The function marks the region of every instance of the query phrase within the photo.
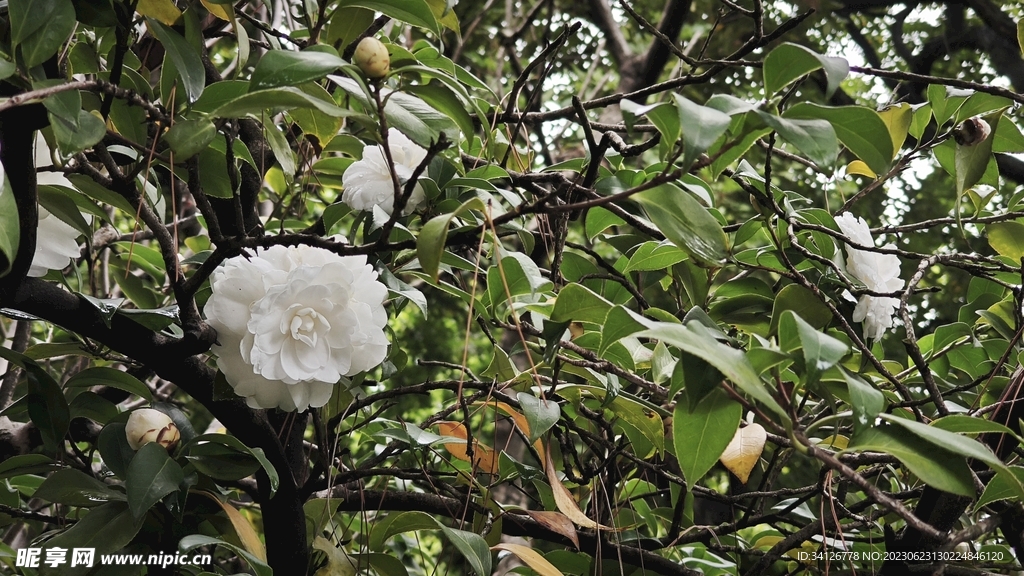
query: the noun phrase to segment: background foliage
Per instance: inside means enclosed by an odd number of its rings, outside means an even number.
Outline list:
[[[7,369],[0,386],[0,564],[13,573],[18,548],[95,546],[98,553],[214,551],[213,573],[329,570],[393,575],[506,571],[575,574],[786,574],[848,571],[977,573],[1020,569],[1024,515],[1020,457],[1022,296],[1024,139],[1017,125],[1024,81],[1018,5],[979,0],[924,3],[878,0],[778,3],[718,0],[629,1],[245,0],[11,0],[0,26],[0,158],[7,173],[0,194],[0,318]],[[389,355],[382,367],[341,382],[328,406],[300,414],[250,409],[218,376],[208,353],[217,336],[202,318],[211,272],[222,262],[264,246],[298,244],[367,256],[389,288]],[[420,181],[429,201],[411,216],[354,212],[340,202],[342,173],[393,126],[428,150]],[[844,212],[866,219],[878,243],[853,248],[898,257],[905,288],[884,295],[848,272],[849,241],[835,221]],[[40,205],[82,233],[82,256],[66,269],[29,279]],[[130,450],[123,434],[129,410],[147,404],[170,415],[182,434],[179,447]],[[852,316],[863,296],[898,298],[895,325],[875,342]],[[381,82],[368,81],[350,61],[358,39],[372,35],[388,44],[392,72]],[[734,436],[752,441],[741,466],[726,451]],[[35,161],[39,131],[53,152],[51,166]],[[149,573],[199,573],[198,567],[149,568]],[[37,174],[64,174],[64,184],[37,184]],[[132,572],[108,565],[95,573]]]

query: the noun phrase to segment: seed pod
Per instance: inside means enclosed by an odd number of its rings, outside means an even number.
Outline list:
[[[173,450],[177,445],[180,439],[179,430],[169,416],[155,409],[143,408],[132,412],[127,422],[125,431],[128,442],[133,450],[139,450],[142,446],[151,442],[156,442],[168,450]]]
[[[385,77],[388,73],[390,69],[390,58],[386,46],[374,37],[366,37],[359,42],[354,53],[354,62],[367,77],[373,79],[379,79]]]
[[[991,127],[986,121],[979,117],[973,117],[964,121],[953,130],[953,136],[956,143],[962,146],[974,146],[984,141],[991,133]]]

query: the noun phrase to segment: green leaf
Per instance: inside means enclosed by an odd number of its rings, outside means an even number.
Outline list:
[[[798,315],[814,328],[824,328],[832,319],[831,313],[827,306],[818,299],[809,289],[797,284],[789,284],[782,288],[775,297],[769,334],[775,334],[785,311],[791,310]]]
[[[210,144],[217,135],[217,129],[213,122],[205,118],[181,121],[174,125],[165,136],[165,140],[177,155],[176,161],[184,161],[201,152]]]
[[[135,208],[122,196],[96,183],[91,177],[80,174],[69,174],[67,177],[78,190],[88,197],[98,202],[112,206],[124,212],[133,216],[136,212]]]
[[[52,471],[56,469],[60,469],[60,465],[54,462],[52,458],[41,454],[26,454],[24,455],[12,456],[0,463],[0,479],[26,474],[40,474]]]
[[[247,446],[234,436],[212,433],[199,435],[191,439],[185,441],[180,448],[180,452],[184,453],[193,445],[205,442],[211,442],[218,443],[223,445],[248,454],[255,458],[263,468],[268,477],[270,484],[270,493],[271,497],[275,494],[279,484],[279,475],[276,469],[266,457],[264,451],[260,448],[251,448]],[[184,432],[182,437],[185,438]]]
[[[92,367],[77,373],[65,383],[65,388],[100,386],[106,386],[123,390],[152,402],[153,398],[150,389],[141,381],[126,372],[111,367]]]
[[[468,105],[447,86],[435,80],[427,84],[410,86],[406,88],[407,92],[422,99],[432,107],[446,115],[457,124],[463,134],[473,134],[474,128],[473,119],[467,111]],[[458,135],[450,133],[448,136],[453,139]]]
[[[631,256],[623,272],[625,274],[636,271],[644,271],[667,270],[673,265],[686,259],[686,254],[674,245],[650,241],[641,244]]]
[[[585,231],[589,240],[593,240],[596,236],[611,227],[625,224],[625,221],[617,215],[602,207],[595,207],[587,211],[585,222]]]
[[[413,511],[392,513],[374,523],[370,532],[368,542],[369,550],[374,551],[385,550],[384,545],[392,536],[410,531],[427,530],[437,529],[437,521],[431,516],[423,512]]]
[[[624,112],[637,116],[645,115],[652,122],[662,135],[663,142],[673,145],[679,138],[681,131],[680,123],[681,113],[668,103],[659,103],[648,105],[641,105],[629,100],[622,100],[619,105]]]
[[[435,283],[438,279],[441,259],[447,238],[448,230],[451,221],[468,210],[484,211],[485,207],[482,201],[478,198],[473,198],[463,203],[453,212],[434,217],[421,228],[417,243],[417,252],[421,268],[424,272],[432,277]]]
[[[1024,467],[1018,466],[1009,466],[1008,472],[998,474],[990,480],[984,491],[975,506],[975,510],[979,510],[984,506],[993,502],[1009,499],[1019,500],[1019,495],[1018,486],[1024,483]]]
[[[602,324],[601,335],[601,340],[598,350],[599,355],[603,357],[610,347],[623,338],[645,329],[650,324],[638,321],[630,311],[622,306],[615,306],[609,310]]]
[[[958,198],[967,190],[979,182],[984,174],[992,157],[992,151],[995,133],[1002,113],[998,113],[985,118],[991,128],[991,133],[981,142],[971,145],[962,145],[956,142],[954,161]]]
[[[130,543],[143,524],[134,522],[127,504],[123,502],[109,502],[93,509],[67,530],[47,541],[47,548],[63,548],[70,551],[76,548],[95,548],[95,558],[118,551]],[[94,570],[94,567],[80,565],[73,567],[69,565],[52,566],[41,564],[39,572],[40,576],[81,576]]]
[[[677,93],[673,93],[678,111],[684,146],[684,151],[681,162],[682,170],[687,171],[699,154],[707,150],[728,128],[731,122],[730,116],[716,109],[698,105]]]
[[[613,304],[584,286],[574,283],[566,286],[559,292],[551,317],[552,322],[566,322],[571,321],[586,322],[599,325],[604,322]]]
[[[972,498],[975,494],[971,472],[965,458],[912,434],[908,434],[901,428],[890,425],[866,427],[853,436],[849,448],[853,449],[886,453],[898,458],[910,471],[927,484],[940,490]]]
[[[690,322],[684,325],[659,322],[649,329],[636,336],[658,339],[702,359],[717,369],[744,392],[760,402],[780,417],[781,421],[788,425],[790,421],[788,414],[773,398],[742,351],[718,342],[710,330],[698,322]]]
[[[56,53],[72,33],[76,25],[76,17],[74,7],[70,0],[42,0],[16,1],[9,6],[14,43],[18,43],[26,68],[31,68],[43,63]]]
[[[267,564],[252,554],[244,548],[215,538],[200,534],[192,534],[181,539],[178,545],[179,552],[185,553],[201,546],[221,546],[227,548],[235,553],[247,563],[253,570],[257,576],[273,576],[274,572]]]
[[[204,193],[208,196],[216,198],[232,198],[235,191],[232,186],[231,176],[228,171],[227,159],[225,153],[208,146],[198,154],[198,161],[201,185]],[[236,172],[236,176],[238,176],[237,168],[232,167]],[[236,178],[236,182],[240,182],[240,178]]]
[[[440,34],[440,27],[427,3],[422,0],[343,0],[338,4],[338,8],[351,7],[360,7],[380,12],[390,17],[412,25],[428,29],[436,34]]]
[[[1018,47],[1019,47],[1022,57],[1024,57],[1024,18],[1020,18],[1017,22],[1016,30],[1017,34]]]
[[[1019,436],[1005,425],[990,421],[977,416],[971,416],[964,414],[952,414],[932,421],[929,425],[946,431],[958,433],[992,433],[1005,434],[1015,437]]]
[[[920,139],[932,118],[932,109],[930,104],[922,104],[915,108],[913,114],[909,132],[914,138]]]
[[[66,468],[57,471],[46,478],[33,494],[33,498],[38,498],[49,502],[73,506],[94,507],[111,500],[122,501],[126,499],[124,494],[115,490],[102,482],[78,470],[70,468]]]
[[[1006,471],[1007,467],[991,450],[988,446],[976,440],[951,432],[910,420],[897,417],[890,414],[880,414],[881,418],[930,443],[939,448],[945,449],[960,455],[982,461],[996,471]],[[1024,486],[1017,487],[1019,497],[1024,499]]]
[[[20,241],[20,223],[16,201],[10,183],[5,174],[3,174],[0,181],[0,277],[5,276],[9,271],[17,254]]]
[[[727,238],[718,221],[690,194],[670,184],[663,184],[633,196],[644,208],[652,220],[669,240],[696,258],[707,264],[720,264],[727,254]]]
[[[47,185],[38,185],[37,192],[39,203],[51,213],[83,234],[91,235],[92,231],[90,226],[83,216],[79,206],[74,200],[77,195],[81,200],[81,196],[67,188]]]
[[[318,110],[332,117],[345,117],[354,114],[352,111],[341,108],[331,103],[310,95],[295,87],[280,87],[248,93],[234,98],[220,105],[210,112],[210,116],[217,118],[239,118],[252,114],[258,116],[266,110],[289,110],[297,108],[310,108]]]
[[[231,481],[250,476],[260,468],[260,464],[249,454],[217,443],[208,442],[204,443],[191,445],[188,450],[182,452],[183,456],[201,473],[218,480]]]
[[[742,406],[733,400],[720,388],[716,388],[700,401],[693,404],[688,403],[685,397],[678,397],[672,420],[673,442],[675,453],[687,484],[693,486],[713,467],[734,436],[742,416]]]
[[[160,42],[163,46],[181,78],[189,102],[195,102],[201,95],[205,86],[205,70],[198,53],[179,33],[159,22],[147,17],[147,27]]]
[[[49,116],[55,139],[62,152],[66,154],[74,154],[90,148],[100,141],[106,134],[106,125],[100,117],[84,110],[79,110],[77,119],[74,123],[50,113]]]
[[[883,393],[856,375],[850,374],[843,370],[843,376],[847,383],[852,408],[854,416],[854,433],[859,434],[862,430],[875,426],[875,420],[885,407],[885,398]]]
[[[759,117],[769,126],[778,132],[781,137],[805,154],[820,167],[824,169],[831,167],[834,163],[839,151],[839,144],[836,133],[830,122],[818,119],[789,119],[776,116],[758,110]]]
[[[27,399],[29,416],[38,429],[42,437],[43,443],[49,453],[56,453],[60,451],[70,424],[70,412],[67,402],[59,385],[43,368],[33,362],[25,365],[28,378],[28,392]]]
[[[128,443],[125,430],[126,426],[124,422],[111,422],[105,426],[101,432],[97,441],[97,447],[104,464],[119,478],[123,480],[127,478],[127,472],[129,464],[136,454]]]
[[[307,135],[315,136],[323,148],[339,133],[344,121],[339,117],[328,115],[314,108],[299,108],[289,112],[292,118]],[[331,95],[321,86],[313,81],[298,87],[311,96],[329,102],[333,102]]]
[[[832,126],[839,140],[854,154],[878,174],[884,174],[888,169],[894,153],[894,142],[896,135],[890,134],[889,127],[877,111],[861,106],[828,107],[810,103],[799,103],[787,109],[783,117],[805,119],[820,119],[828,121]],[[909,115],[904,116],[909,127]],[[906,129],[901,133],[905,139]]]
[[[374,22],[374,11],[363,8],[339,8],[333,12],[330,23],[327,27],[325,41],[329,44],[337,46],[347,46],[357,38]]]
[[[985,228],[987,233],[988,242],[997,253],[1011,259],[1015,262],[1019,262],[1024,255],[1024,224],[1013,221],[988,223]]]
[[[390,92],[384,90],[386,96],[385,111],[389,124],[397,128],[412,140],[423,147],[427,147],[438,140],[442,132],[448,135],[450,140],[454,140],[459,128],[450,117],[436,110],[419,97],[402,92]],[[368,100],[366,94],[354,80],[332,74],[329,78],[367,109],[376,110],[376,105]]]
[[[168,456],[166,449],[155,441],[142,446],[128,465],[126,481],[128,504],[134,519],[138,523],[150,508],[166,495],[176,491],[184,480],[184,475],[180,466]]]
[[[803,356],[806,375],[806,384],[811,385],[817,382],[822,372],[838,363],[849,350],[846,344],[817,330],[798,315],[788,310],[783,313],[779,328],[780,344],[783,350],[789,352],[799,347]]]
[[[770,97],[787,85],[798,78],[813,71],[823,68],[826,74],[827,84],[825,99],[830,98],[841,82],[849,72],[849,63],[843,58],[823,56],[805,47],[790,43],[783,43],[771,51],[763,62],[763,72],[766,96]]]
[[[529,440],[533,442],[543,436],[558,420],[560,416],[560,409],[557,403],[551,399],[546,400],[538,398],[527,392],[518,392],[517,397],[529,427]]]
[[[284,50],[270,50],[261,57],[252,73],[250,81],[250,92],[284,86],[293,86],[309,81],[321,79],[347,63],[335,54],[317,51],[309,51],[299,52]]]
[[[438,519],[437,525],[449,540],[462,554],[468,561],[470,566],[478,576],[489,576],[491,572],[491,557],[489,547],[484,539],[476,533],[450,528],[444,525]]]
[[[278,162],[287,181],[291,181],[297,169],[295,155],[291,148],[285,135],[278,127],[272,118],[266,117],[261,119],[264,127],[263,133],[270,146],[273,153]]]

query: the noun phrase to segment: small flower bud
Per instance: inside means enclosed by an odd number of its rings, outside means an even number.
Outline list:
[[[169,416],[155,409],[144,408],[133,411],[129,417],[126,427],[126,436],[129,444],[133,450],[139,450],[142,446],[151,442],[156,442],[168,450],[173,450],[179,442],[180,434],[178,429]]]
[[[390,69],[390,58],[386,46],[374,37],[366,37],[359,42],[354,53],[354,62],[366,76],[372,79],[377,79],[385,77],[388,73]]]
[[[991,127],[987,122],[979,117],[973,117],[964,121],[953,130],[953,136],[956,143],[962,146],[972,146],[980,143],[987,139],[991,133]]]

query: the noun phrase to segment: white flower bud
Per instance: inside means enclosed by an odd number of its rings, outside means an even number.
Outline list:
[[[390,58],[386,46],[374,37],[366,37],[359,42],[354,53],[354,62],[366,76],[372,79],[377,79],[385,77],[388,73],[390,69]]]
[[[156,442],[168,450],[173,450],[178,444],[180,437],[179,431],[169,416],[155,409],[144,408],[133,411],[129,417],[126,427],[126,436],[129,444],[133,450],[139,450],[142,446],[151,442]]]

